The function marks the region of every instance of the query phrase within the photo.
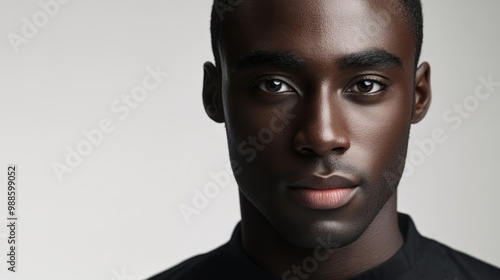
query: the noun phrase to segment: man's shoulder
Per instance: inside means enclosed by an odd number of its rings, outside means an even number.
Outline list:
[[[241,246],[241,224],[237,223],[230,240],[225,244],[207,253],[196,256],[186,260],[175,266],[148,279],[149,280],[212,280],[216,279],[221,280],[230,280],[234,279],[243,280],[250,280],[257,279],[264,280],[275,279],[259,267],[250,259],[245,255]]]
[[[220,277],[212,278],[215,276],[220,276],[221,271],[225,271],[220,267],[228,265],[228,261],[230,258],[228,254],[228,244],[227,244],[207,253],[198,255],[188,259],[167,270],[160,273],[148,279],[149,280],[168,280],[203,279],[217,279]]]
[[[419,260],[416,265],[416,269],[426,267],[424,274],[428,275],[432,274],[434,276],[439,275],[449,280],[476,279],[484,280],[495,279],[500,279],[500,269],[494,266],[446,245],[432,239],[423,237],[423,247],[425,248]]]

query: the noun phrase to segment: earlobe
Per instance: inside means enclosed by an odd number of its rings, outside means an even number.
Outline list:
[[[219,75],[216,66],[210,62],[206,62],[203,67],[204,69],[203,92],[203,101],[205,110],[208,116],[214,121],[218,123],[224,123],[224,112],[222,102],[221,88]]]
[[[414,108],[412,116],[412,123],[414,124],[420,122],[425,116],[430,106],[432,98],[431,81],[431,71],[430,66],[426,61],[418,67],[415,78],[415,89]]]

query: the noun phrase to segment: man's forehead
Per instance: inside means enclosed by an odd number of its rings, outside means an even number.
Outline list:
[[[392,19],[383,18],[379,20],[402,20],[405,16],[405,9],[402,0],[298,0],[236,0],[238,1],[224,0],[229,3],[230,9],[228,14],[232,15],[227,18],[237,18],[241,20],[251,21],[256,19],[265,20],[286,20],[291,24],[302,24],[300,25],[314,24],[315,20],[320,19],[333,21],[340,20],[359,20],[358,16],[370,14],[379,16],[383,14],[390,15]]]
[[[403,15],[394,16],[394,6],[387,4],[392,1],[340,0],[313,0],[309,1],[295,0],[247,0],[241,2],[235,9],[234,14],[224,26],[221,45],[225,48],[220,52],[226,54],[234,62],[244,56],[256,51],[277,50],[293,53],[305,58],[327,59],[332,60],[336,57],[378,48],[402,57],[404,61],[407,55],[413,63],[415,43],[408,25],[404,24]]]

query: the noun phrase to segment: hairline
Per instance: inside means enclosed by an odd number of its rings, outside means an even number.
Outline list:
[[[395,0],[402,5],[397,6],[403,8],[397,10],[402,12],[403,20],[408,26],[413,34],[413,37],[415,49],[414,67],[415,73],[420,59],[423,40],[423,20],[421,0]],[[211,27],[210,25],[212,49],[216,67],[221,68],[221,50],[222,44],[221,44],[223,27],[229,16],[223,13],[222,15],[218,14],[217,11],[216,4],[223,3],[230,5],[225,2],[232,0],[214,0],[212,8],[211,19]],[[416,9],[416,11],[412,11],[411,8]],[[240,2],[244,0],[239,0]]]

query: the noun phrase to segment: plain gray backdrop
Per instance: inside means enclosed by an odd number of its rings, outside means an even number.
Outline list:
[[[7,272],[7,227],[0,228],[0,279],[143,279],[196,254],[208,251],[226,242],[239,219],[237,191],[234,178],[210,198],[198,213],[187,220],[181,215],[179,207],[192,205],[197,192],[214,183],[213,175],[227,172],[228,155],[223,125],[213,123],[205,115],[201,101],[202,65],[207,60],[213,61],[210,45],[209,22],[211,1],[61,0],[56,7],[43,7],[49,0],[1,0],[0,6],[0,95],[0,182],[6,182],[7,165],[14,163],[19,167],[18,216],[18,273]],[[499,0],[472,1],[424,0],[425,34],[422,60],[429,61],[432,67],[433,103],[425,120],[413,127],[409,152],[413,169],[408,169],[399,190],[399,209],[413,217],[420,233],[500,267],[500,225],[498,215],[500,210],[499,158],[500,86],[493,87],[489,96],[481,100],[474,96],[483,79],[500,82]],[[423,148],[416,143],[427,143],[436,128],[447,136],[444,142]],[[0,218],[6,222],[6,186],[0,190]],[[94,134],[94,145],[86,137],[97,129],[106,130],[101,138]],[[80,158],[67,155],[78,149],[86,154]],[[455,112],[456,104],[469,109],[462,115]],[[127,105],[126,100],[133,92],[138,99]],[[59,179],[54,166],[64,171]]]

